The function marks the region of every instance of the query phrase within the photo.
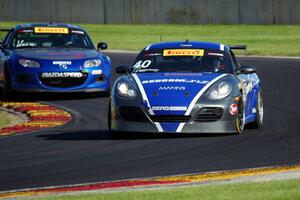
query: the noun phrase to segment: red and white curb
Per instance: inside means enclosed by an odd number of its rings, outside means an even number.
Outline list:
[[[173,176],[160,177],[137,179],[124,180],[107,182],[90,183],[84,184],[70,185],[28,189],[8,191],[0,192],[0,198],[13,198],[31,196],[42,195],[61,194],[65,194],[77,192],[100,191],[113,191],[135,189],[141,188],[143,189],[156,187],[169,186],[179,186],[192,185],[204,183],[209,183],[219,181],[227,181],[236,179],[240,178],[260,176],[271,175],[286,173],[291,173],[300,172],[300,165],[294,165],[292,166],[281,166],[275,167],[255,168],[239,170],[214,172],[194,174],[179,175]],[[297,177],[300,178],[300,175]]]
[[[14,134],[26,132],[39,130],[39,129],[52,127],[64,125],[72,120],[72,115],[66,111],[61,109],[54,106],[39,103],[27,102],[0,102],[0,106],[4,108],[12,110],[15,112],[19,112],[23,113],[27,115],[29,119],[29,121],[10,127],[5,127],[0,129],[0,136],[4,136]]]

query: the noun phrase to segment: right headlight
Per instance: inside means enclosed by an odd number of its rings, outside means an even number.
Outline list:
[[[209,98],[214,99],[221,99],[226,97],[231,93],[232,89],[232,84],[226,81],[222,81],[213,86],[212,87],[209,91],[208,94]]]
[[[119,82],[117,85],[117,91],[120,96],[125,97],[135,97],[136,95],[136,91],[126,82]]]

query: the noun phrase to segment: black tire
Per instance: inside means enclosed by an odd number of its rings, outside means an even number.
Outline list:
[[[248,124],[248,127],[254,129],[258,129],[262,127],[263,123],[263,102],[262,91],[260,90],[257,97],[256,115],[256,117],[255,121]]]
[[[244,105],[242,95],[241,96],[241,97],[238,103],[238,111],[236,119],[236,132],[237,134],[241,134],[243,132],[245,125],[245,118]]]
[[[4,71],[4,79],[3,94],[3,100],[11,100],[13,97],[14,92],[13,91],[11,86],[12,82],[11,84],[11,78],[7,68],[7,66],[5,66]]]
[[[103,92],[102,91],[101,96],[105,97],[109,97],[110,95],[110,90],[108,90]]]

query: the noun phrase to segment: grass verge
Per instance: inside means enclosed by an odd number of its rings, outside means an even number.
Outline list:
[[[10,120],[11,121],[6,112],[4,112],[0,111],[0,128],[2,128],[7,126],[10,124]]]
[[[175,41],[188,39],[191,40],[218,42],[226,44],[244,44],[248,45],[247,55],[258,55],[291,56],[300,56],[300,25],[113,25],[91,24],[78,24],[86,29],[95,44],[101,41],[107,42],[109,46],[109,49],[126,50],[140,50],[149,44],[164,41]],[[21,22],[0,22],[0,28],[9,28]],[[1,35],[3,38],[3,33]]]
[[[192,200],[216,200],[214,199],[223,200],[230,200],[234,199],[245,200],[272,200],[276,199],[281,200],[296,200],[300,199],[300,180],[286,180],[266,182],[248,183],[220,184],[222,185],[203,185],[191,187],[186,187],[167,189],[147,190],[116,192],[107,192],[76,195],[55,196],[43,198],[33,198],[37,200],[71,200],[75,199],[94,200],[115,200],[119,199],[126,200],[138,199],[149,200],[157,200],[170,199],[175,200],[179,199]]]

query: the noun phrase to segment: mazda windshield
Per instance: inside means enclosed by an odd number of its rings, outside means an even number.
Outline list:
[[[68,48],[74,48],[95,49],[90,39],[85,32],[80,30],[61,27],[35,27],[31,28],[21,29],[17,30],[13,36],[10,42],[10,47],[14,49],[27,48],[47,48],[51,47]]]

